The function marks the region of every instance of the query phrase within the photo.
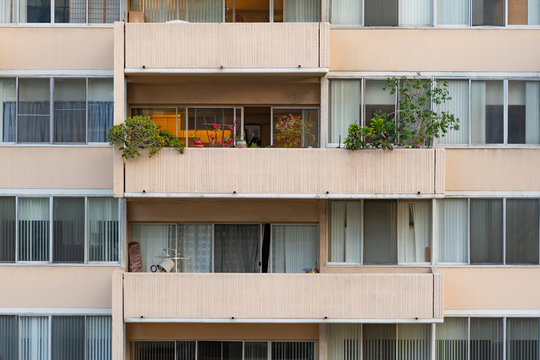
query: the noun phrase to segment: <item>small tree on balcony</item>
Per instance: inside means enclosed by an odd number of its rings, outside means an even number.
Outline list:
[[[127,119],[121,124],[113,126],[109,131],[107,138],[111,145],[117,145],[122,154],[122,158],[131,159],[140,156],[139,149],[151,149],[148,156],[150,157],[158,153],[163,147],[172,147],[178,150],[178,152],[183,153],[185,145],[179,141],[179,139],[166,130],[161,129],[161,126],[157,124],[148,117],[144,116],[135,116]]]
[[[390,95],[398,94],[398,110],[391,113],[377,111],[364,127],[357,124],[350,124],[348,134],[344,142],[347,148],[353,150],[363,148],[369,148],[392,149],[396,147],[411,148],[431,147],[434,138],[438,138],[445,135],[449,130],[459,130],[459,120],[455,115],[445,111],[439,111],[442,105],[450,100],[447,81],[439,81],[435,79],[421,79],[419,74],[413,79],[391,77],[387,79],[383,91],[389,91]]]

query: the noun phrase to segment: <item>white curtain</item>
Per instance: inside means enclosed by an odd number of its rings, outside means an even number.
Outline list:
[[[528,0],[528,25],[540,25],[540,0]]]
[[[258,272],[259,266],[258,267],[259,259],[260,225],[249,225],[237,224],[219,225],[215,224],[214,229],[214,271],[228,273],[249,273]]]
[[[283,3],[284,9],[283,8],[284,15],[284,22],[319,22],[320,16],[320,0],[283,0],[284,4]]]
[[[49,219],[49,198],[19,198],[18,209],[19,251],[19,261],[49,261]]]
[[[468,259],[468,203],[466,199],[444,199],[442,200],[437,200],[438,236],[438,262],[459,263],[467,263]]]
[[[361,118],[361,80],[330,80],[331,101],[330,108],[331,113],[330,126],[330,143],[338,144],[341,140],[341,144],[343,144],[348,132],[348,128],[350,124],[355,123],[360,124]]]
[[[318,248],[317,250],[318,240],[318,227],[315,225],[272,225],[272,272],[277,273],[303,273],[317,266]]]
[[[448,80],[448,87],[449,95],[452,99],[444,104],[437,107],[437,111],[444,112],[442,111],[455,115],[459,120],[459,130],[449,130],[445,136],[438,139],[436,143],[443,144],[469,144],[469,82],[466,80]]]
[[[468,353],[468,322],[467,318],[445,318],[444,323],[436,325],[436,360],[460,360],[467,359]]]
[[[19,358],[22,360],[49,360],[49,317],[20,317],[19,322],[19,333],[20,349]]]
[[[112,357],[112,324],[110,316],[88,316],[86,319],[86,327],[85,331],[86,343],[86,352],[85,360],[110,360]]]
[[[403,201],[399,201],[398,206],[398,236],[399,256],[398,261],[401,263],[421,263],[430,262],[431,224],[432,213],[431,201],[413,201],[409,202]]]
[[[16,8],[15,4],[16,0],[3,0],[0,4],[0,23],[15,23],[17,19],[16,18]]]
[[[526,122],[525,127],[526,125],[526,144],[540,144],[540,82],[526,82],[525,87]]]
[[[187,0],[188,12],[188,16],[187,20],[191,22],[223,22],[223,0]]]
[[[470,0],[438,0],[437,6],[438,20],[438,25],[469,25]]]
[[[361,263],[362,259],[362,206],[361,202],[343,202],[338,201],[330,203],[330,256],[329,260],[332,262],[338,262]]]
[[[539,322],[538,318],[508,318],[507,321],[506,333],[507,351],[507,360],[538,360],[539,326]]]
[[[87,228],[88,254],[88,261],[94,261],[107,262],[118,261],[119,257],[119,215],[118,200],[111,198],[88,198]]]
[[[398,324],[398,340],[397,360],[431,360],[431,324]]]
[[[178,256],[189,258],[184,260],[178,260],[178,272],[201,272],[205,273],[212,272],[212,225],[184,224],[180,224],[178,227]]]
[[[472,81],[471,90],[471,138],[473,144],[485,144],[486,142],[485,130],[486,124],[486,81]]]
[[[145,272],[149,272],[152,265],[157,265],[162,260],[166,253],[164,249],[175,248],[175,225],[134,224],[133,224],[131,226],[131,241],[140,243],[143,268]]]
[[[331,0],[331,6],[330,23],[338,25],[362,25],[362,1],[356,0]]]
[[[433,24],[432,17],[433,11],[432,4],[432,0],[400,0],[398,8],[399,10],[399,25],[407,25],[428,26]]]
[[[19,0],[19,22],[22,23],[26,23],[27,21],[27,1],[29,0]]]
[[[362,334],[361,330],[362,326],[361,324],[328,324],[328,359],[337,360],[357,360],[361,358],[360,352],[361,350]]]
[[[503,326],[501,318],[470,318],[470,358],[476,360],[503,360]]]

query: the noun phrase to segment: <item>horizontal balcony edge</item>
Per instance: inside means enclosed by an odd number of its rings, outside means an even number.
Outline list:
[[[540,317],[540,309],[525,310],[505,309],[498,309],[494,310],[444,310],[444,317],[508,317]]]
[[[148,69],[136,68],[126,68],[124,71],[126,75],[146,75],[169,74],[214,75],[247,75],[251,74],[256,75],[266,75],[277,74],[290,75],[323,76],[327,74],[329,70],[328,68],[304,68],[298,67],[300,68],[152,68]]]
[[[112,315],[112,308],[0,308],[0,314],[3,315]]]
[[[112,69],[108,70],[108,69],[103,70],[89,69],[62,70],[54,69],[23,70],[11,69],[0,69],[0,76],[5,77],[13,76],[18,76],[25,77],[23,76],[42,77],[101,77],[113,77],[114,73]]]
[[[388,319],[382,318],[372,319],[368,318],[356,319],[351,318],[347,319],[330,318],[326,319],[314,318],[291,318],[269,319],[262,319],[256,318],[252,319],[228,318],[148,318],[131,318],[124,318],[125,323],[315,323],[319,324],[332,323],[369,323],[380,324],[403,323],[442,323],[444,319],[432,318],[421,319],[409,318],[396,318]]]
[[[511,80],[523,78],[524,79],[540,79],[540,72],[495,72],[473,71],[446,71],[442,70],[437,72],[429,71],[421,72],[421,78],[431,78],[433,77],[442,79],[451,78],[459,78],[474,79],[476,78],[484,80],[495,79],[502,79],[502,80],[511,78]],[[412,78],[417,76],[417,72],[409,71],[403,71],[399,72],[391,71],[386,72],[378,71],[351,71],[353,70],[344,71],[330,70],[327,75],[327,79],[343,79],[366,78],[381,78],[385,79],[389,77],[408,77]]]
[[[0,188],[0,196],[94,196],[113,197],[114,193],[112,188],[110,189],[63,189],[51,188],[47,189],[41,188],[14,188],[4,189]]]
[[[207,198],[230,199],[236,198],[278,199],[319,199],[323,200],[356,199],[442,199],[445,195],[436,193],[422,194],[413,193],[407,194],[389,194],[367,193],[357,194],[359,193],[343,194],[288,194],[266,193],[178,193],[149,193],[128,192],[124,193],[124,198]]]

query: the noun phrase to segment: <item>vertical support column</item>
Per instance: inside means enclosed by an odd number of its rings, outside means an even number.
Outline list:
[[[321,324],[323,323],[319,324],[319,332],[318,353],[318,359],[321,360],[327,360],[328,356],[327,357],[328,347],[327,335],[328,331],[328,325],[326,324]]]
[[[320,83],[321,87],[320,94],[320,133],[320,139],[319,143],[321,148],[326,148],[328,141],[329,117],[329,82],[326,76],[321,78]]]
[[[124,71],[125,65],[125,57],[124,22],[116,22],[114,25],[114,125],[120,124],[124,121],[126,112],[125,79]],[[119,152],[115,148],[114,153],[113,175],[114,177],[113,185],[114,197],[123,197],[124,193],[124,161]]]
[[[328,22],[330,21],[329,10],[329,0],[320,0],[321,10],[321,17],[320,21],[323,22]]]
[[[123,271],[113,271],[112,286],[112,360],[125,360],[125,330],[123,318]]]
[[[325,272],[325,269],[327,265],[327,261],[328,257],[327,252],[327,220],[326,216],[327,212],[327,200],[318,200],[319,204],[319,268],[321,273]]]

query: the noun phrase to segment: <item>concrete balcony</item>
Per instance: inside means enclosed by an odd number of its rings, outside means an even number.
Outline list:
[[[125,36],[125,74],[145,74],[175,72],[211,72],[218,73],[237,72],[248,68],[250,73],[259,68],[261,72],[319,73],[324,74],[329,66],[329,23],[323,23],[154,23],[128,23],[120,26],[125,26],[125,34],[117,31],[116,36]]]
[[[319,323],[353,321],[358,322],[374,320],[385,322],[408,321],[432,322],[443,319],[443,277],[441,273],[371,273],[349,274],[251,274],[153,273],[123,273],[123,309],[125,322],[315,322]]]
[[[115,166],[115,194],[120,197],[124,192],[126,197],[190,197],[205,196],[209,197],[312,198],[353,198],[380,197],[388,194],[396,196],[432,196],[444,192],[444,179],[445,149],[402,149],[390,151],[375,150],[350,151],[342,149],[278,149],[274,148],[252,149],[220,148],[204,148],[199,149],[187,149],[183,155],[171,149],[163,149],[160,154],[150,158],[144,154],[139,158],[125,161],[123,167]]]

